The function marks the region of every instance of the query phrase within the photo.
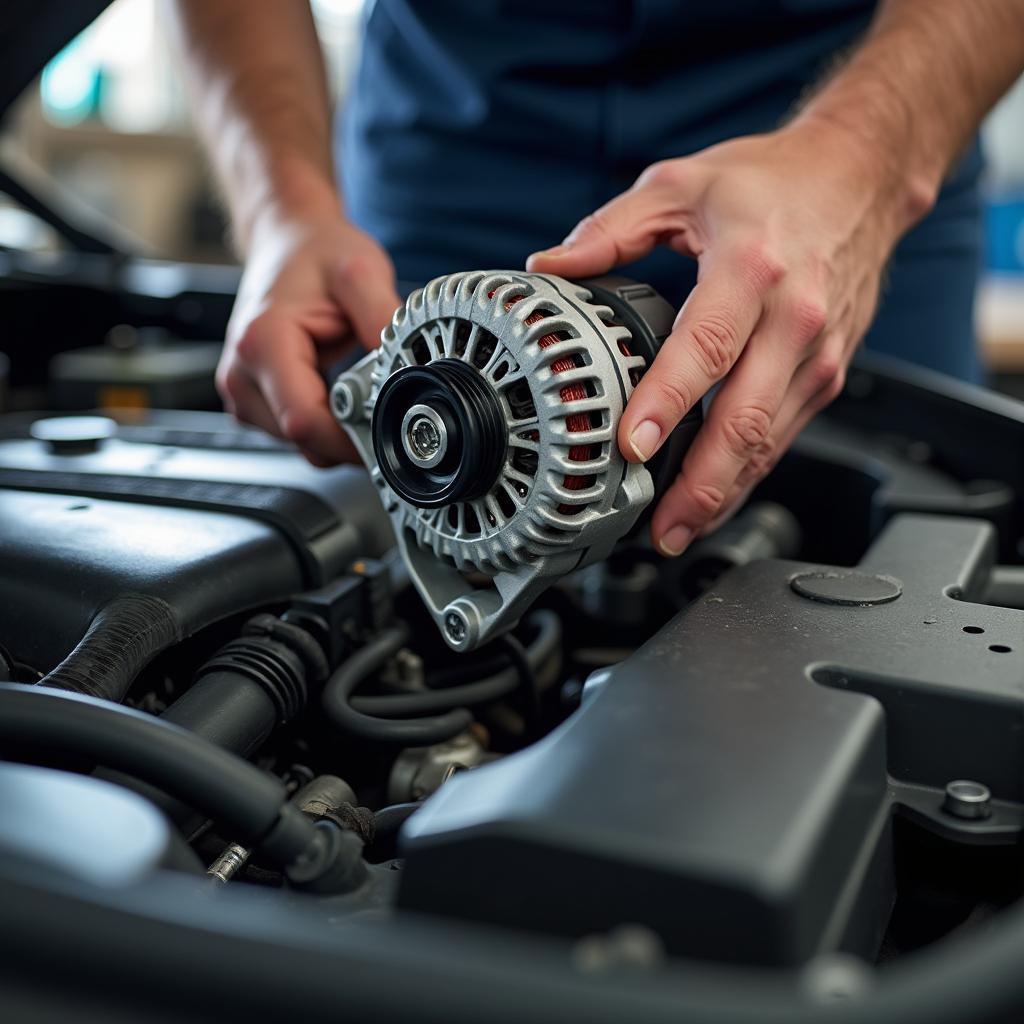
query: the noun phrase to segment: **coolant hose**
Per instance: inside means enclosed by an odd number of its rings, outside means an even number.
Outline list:
[[[37,685],[86,694],[116,702],[122,701],[136,677],[155,656],[182,639],[182,630],[173,609],[161,599],[146,594],[124,594],[100,608],[77,646],[51,671]]]
[[[404,623],[383,631],[346,659],[327,681],[322,696],[323,711],[340,730],[371,740],[407,746],[426,746],[449,739],[466,729],[472,722],[472,713],[461,707],[436,716],[398,720],[386,720],[361,713],[351,706],[350,697],[356,687],[385,665],[409,639],[409,629]]]
[[[313,883],[310,865],[339,851],[325,851],[324,846],[335,841],[290,803],[284,785],[272,776],[183,729],[140,712],[91,697],[12,683],[0,683],[0,752],[9,757],[23,751],[37,757],[41,747],[50,752],[80,757],[129,774],[197,808],[245,845],[256,846],[270,860],[285,869],[300,864],[303,883]]]
[[[250,759],[277,727],[294,719],[306,705],[308,676],[321,680],[328,669],[322,652],[307,633],[268,615],[257,615],[244,626],[243,635],[227,643],[201,667],[194,682],[159,717],[164,721],[185,729],[213,746]],[[179,800],[160,789],[122,773],[100,767],[96,775],[136,791],[154,803],[188,837],[207,819],[197,814],[193,803]]]

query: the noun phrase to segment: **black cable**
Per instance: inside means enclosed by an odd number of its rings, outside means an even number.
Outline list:
[[[514,669],[510,668],[475,682],[439,690],[406,694],[359,696],[351,698],[351,706],[360,713],[385,719],[413,717],[438,713],[455,708],[465,707],[494,701],[514,692],[519,684],[519,677]]]
[[[461,707],[433,717],[388,720],[361,713],[350,702],[351,694],[360,684],[385,665],[409,639],[409,627],[403,623],[382,632],[343,662],[328,679],[322,695],[322,709],[339,729],[369,740],[411,746],[425,746],[452,738],[471,724],[472,714]]]
[[[539,688],[536,675],[530,663],[526,650],[521,642],[511,634],[507,634],[499,639],[508,653],[518,676],[520,695],[527,737],[536,737],[540,734],[541,718],[541,710]]]
[[[478,659],[470,657],[462,658],[450,666],[434,670],[428,673],[424,681],[427,688],[433,690],[446,689],[469,682],[475,682],[509,669],[508,657],[503,653],[498,653],[482,659]]]
[[[127,773],[190,804],[247,845],[258,846],[275,864],[288,865],[300,858],[319,842],[314,826],[288,799],[283,783],[241,759],[202,740],[190,732],[143,713],[91,697],[35,686],[0,682],[0,747],[8,758],[23,750],[37,756],[40,749],[81,758]]]
[[[499,658],[491,658],[475,669],[485,671],[513,660],[513,664],[474,682],[413,694],[354,696],[349,703],[358,712],[383,718],[413,716],[440,712],[445,710],[490,702],[511,694],[522,684],[523,674],[507,651]],[[532,615],[529,621],[538,631],[526,650],[527,663],[535,686],[537,670],[556,652],[561,634],[558,617],[552,611],[540,610]]]

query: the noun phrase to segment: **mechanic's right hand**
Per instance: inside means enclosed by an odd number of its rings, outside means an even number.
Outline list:
[[[355,459],[355,451],[329,412],[327,389],[321,374],[357,344],[369,349],[378,345],[380,333],[400,304],[392,262],[377,242],[338,215],[313,218],[268,216],[255,227],[247,247],[249,253],[216,376],[217,386],[226,407],[235,417],[293,442],[313,465],[324,466]]]

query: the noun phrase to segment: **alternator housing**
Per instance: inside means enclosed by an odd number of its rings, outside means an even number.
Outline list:
[[[509,271],[475,271],[442,276],[412,294],[382,334],[381,347],[338,378],[332,391],[332,408],[369,467],[414,582],[451,647],[467,651],[511,626],[552,579],[605,557],[655,496],[657,468],[627,462],[618,451],[615,434],[625,403],[672,323],[673,309],[647,286],[609,278],[584,284],[546,275]],[[700,423],[698,409],[662,458],[675,460]]]

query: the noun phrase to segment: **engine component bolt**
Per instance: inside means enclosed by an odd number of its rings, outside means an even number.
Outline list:
[[[335,415],[341,420],[346,421],[354,416],[362,398],[357,392],[354,381],[347,379],[338,379],[331,390],[331,402]]]
[[[415,404],[404,415],[402,425],[402,442],[405,452],[416,465],[422,468],[433,468],[444,458],[448,447],[448,432],[444,420],[436,410],[424,404]]]
[[[428,459],[440,448],[440,435],[433,423],[425,417],[420,417],[415,420],[409,430],[410,441],[417,455],[423,459]]]
[[[946,785],[943,810],[956,817],[967,820],[974,820],[986,818],[991,814],[991,793],[987,786],[979,782],[968,780],[953,780]]]
[[[445,632],[453,644],[458,645],[462,644],[465,640],[466,636],[466,624],[462,617],[456,612],[451,611],[446,614],[444,621]]]

